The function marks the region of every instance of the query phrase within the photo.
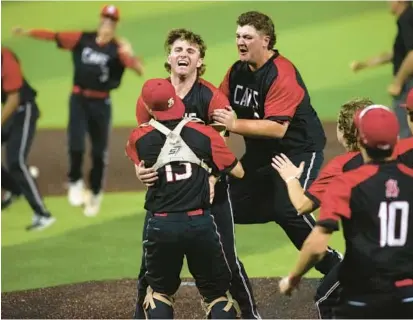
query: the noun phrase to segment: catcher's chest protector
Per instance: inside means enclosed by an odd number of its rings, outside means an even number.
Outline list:
[[[193,163],[200,166],[210,173],[211,169],[201,160],[198,157],[185,142],[180,135],[183,127],[189,122],[198,122],[197,120],[189,118],[185,118],[179,122],[179,124],[172,130],[168,129],[168,128],[159,122],[153,119],[150,120],[149,124],[162,133],[166,136],[166,140],[156,161],[153,167],[156,170],[172,162],[188,162]]]

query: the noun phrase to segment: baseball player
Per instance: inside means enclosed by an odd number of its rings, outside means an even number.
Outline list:
[[[2,90],[1,95],[2,104],[1,125],[1,143],[6,145],[6,152],[7,170],[2,163],[1,174],[1,183],[2,189],[7,191],[11,194],[8,199],[5,199],[5,204],[10,205],[13,199],[19,195],[23,194],[31,207],[34,213],[32,224],[27,227],[27,230],[41,230],[50,226],[55,222],[55,218],[50,214],[43,201],[42,197],[32,176],[30,175],[26,160],[32,144],[36,129],[36,125],[39,115],[39,110],[35,100],[37,93],[31,86],[24,77],[20,63],[15,53],[8,48],[2,46],[1,51],[1,86]]]
[[[283,278],[279,285],[282,293],[289,294],[297,287],[302,277],[323,256],[332,232],[337,231],[341,219],[346,246],[345,256],[339,267],[339,279],[343,288],[340,299],[340,304],[335,313],[335,318],[409,318],[413,313],[413,232],[413,220],[408,217],[413,215],[413,170],[393,158],[392,154],[398,139],[399,125],[396,115],[384,106],[372,105],[356,113],[354,121],[358,131],[361,153],[365,164],[356,169],[344,173],[331,182],[323,198],[319,219],[317,225],[305,242],[301,251],[298,263],[288,277]]]
[[[413,168],[413,136],[405,138],[398,141],[395,152],[401,162],[410,167]],[[401,108],[402,107],[406,108],[407,114],[407,123],[410,130],[413,134],[413,89],[411,89],[408,94],[405,103],[401,104]]]
[[[222,109],[229,105],[227,97],[218,89],[201,77],[205,70],[204,59],[206,51],[206,45],[200,36],[187,29],[174,29],[169,32],[164,45],[168,55],[165,67],[170,76],[168,79],[174,87],[178,95],[182,100],[185,106],[185,116],[198,118],[208,125],[214,125],[212,118],[212,112],[217,109]],[[225,175],[222,175],[215,185],[214,194],[214,200],[211,210],[219,231],[226,258],[231,270],[232,276],[230,292],[237,301],[244,319],[260,319],[250,282],[242,262],[238,259],[235,246],[235,238],[231,201]],[[139,274],[137,307],[134,318],[143,318],[142,304],[147,285],[145,279],[146,268],[144,259],[142,259],[141,269]],[[157,180],[157,171],[152,168],[147,168],[141,163],[138,167],[138,176],[141,181],[150,186]],[[148,122],[151,118],[144,105],[143,100],[139,97],[136,112],[138,124]],[[146,230],[148,215],[145,221],[144,230]]]
[[[133,55],[131,47],[126,41],[117,39],[115,34],[120,15],[119,9],[112,5],[105,5],[100,13],[101,19],[97,31],[57,32],[40,29],[24,30],[18,27],[13,30],[15,34],[28,36],[37,39],[52,41],[56,42],[59,48],[71,51],[74,67],[73,89],[70,98],[69,109],[68,138],[68,147],[70,168],[68,174],[69,181],[68,198],[70,204],[74,206],[85,205],[83,213],[87,216],[94,216],[99,212],[102,196],[102,187],[107,156],[107,150],[111,121],[111,107],[110,92],[120,86],[125,67],[136,71],[139,76],[143,74],[142,64],[138,58]],[[92,168],[89,174],[90,195],[85,197],[82,173],[82,167],[86,132],[90,136],[92,148]]]
[[[306,163],[299,181],[306,190],[317,176],[323,161],[323,151],[326,141],[325,133],[316,112],[312,107],[308,91],[299,72],[292,63],[275,49],[276,37],[272,20],[264,14],[254,11],[241,14],[237,20],[236,42],[240,59],[231,66],[225,76],[220,88],[229,99],[232,108],[215,110],[213,114],[214,121],[225,125],[228,131],[244,136],[246,150],[241,160],[246,173],[245,178],[239,181],[230,179],[230,190],[235,223],[242,224],[267,223],[273,221],[281,226],[298,250],[316,224],[314,218],[310,214],[299,215],[289,199],[287,189],[283,180],[271,167],[271,158],[276,154],[284,153],[297,165],[302,162]],[[328,254],[317,264],[316,269],[326,275],[341,259],[339,253],[329,249]]]
[[[237,315],[236,304],[229,292],[231,273],[225,258],[219,234],[211,212],[209,174],[217,176],[223,171],[242,179],[244,173],[242,167],[236,158],[226,146],[224,140],[213,128],[206,126],[191,118],[184,118],[185,106],[177,95],[171,83],[165,79],[151,79],[144,84],[140,99],[148,109],[153,118],[150,122],[142,125],[131,133],[126,150],[127,154],[137,168],[142,160],[147,165],[156,168],[159,178],[155,184],[148,188],[145,204],[149,217],[143,243],[147,270],[145,276],[148,286],[144,307],[147,319],[173,319],[173,296],[181,283],[180,276],[184,255],[187,260],[189,269],[203,298],[203,304],[208,318],[234,319]]]

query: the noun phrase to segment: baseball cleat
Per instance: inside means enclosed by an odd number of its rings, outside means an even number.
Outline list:
[[[90,191],[88,191],[85,197],[84,215],[88,217],[92,217],[96,216],[99,212],[101,203],[103,196],[102,192],[96,195],[94,194]]]
[[[77,207],[81,206],[84,202],[84,184],[82,180],[78,180],[78,181],[69,183],[68,196],[68,200],[70,204],[71,205]]]
[[[57,219],[51,216],[47,217],[48,216],[43,216],[35,214],[32,219],[32,224],[27,227],[26,228],[27,231],[40,231],[45,229],[52,225],[56,220]]]

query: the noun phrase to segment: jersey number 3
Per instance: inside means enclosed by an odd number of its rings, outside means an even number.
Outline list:
[[[172,171],[172,166],[169,164],[165,166],[165,168],[166,178],[167,182],[174,182],[178,181],[185,180],[191,177],[192,173],[192,168],[191,163],[187,162],[183,163],[180,164],[180,165],[185,167],[185,171],[184,172],[179,174]]]
[[[404,246],[406,242],[407,238],[408,229],[409,211],[409,202],[405,201],[396,201],[388,203],[386,202],[381,202],[379,210],[380,226],[380,247],[390,246],[388,247]],[[400,220],[398,224],[396,220]],[[398,230],[395,229],[398,225]]]

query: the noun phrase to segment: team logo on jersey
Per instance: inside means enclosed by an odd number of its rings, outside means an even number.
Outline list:
[[[388,179],[385,184],[386,190],[386,198],[396,198],[399,196],[399,192],[398,181],[393,179]]]
[[[82,52],[81,58],[83,63],[86,64],[93,65],[106,66],[107,63],[109,59],[109,55],[106,54],[101,52],[96,51],[89,47],[85,47]]]
[[[252,89],[241,85],[236,85],[236,87],[233,96],[233,101],[238,105],[244,107],[252,108],[253,110],[254,118],[260,118],[258,111],[259,107],[258,98],[259,100],[259,95],[258,91]]]

